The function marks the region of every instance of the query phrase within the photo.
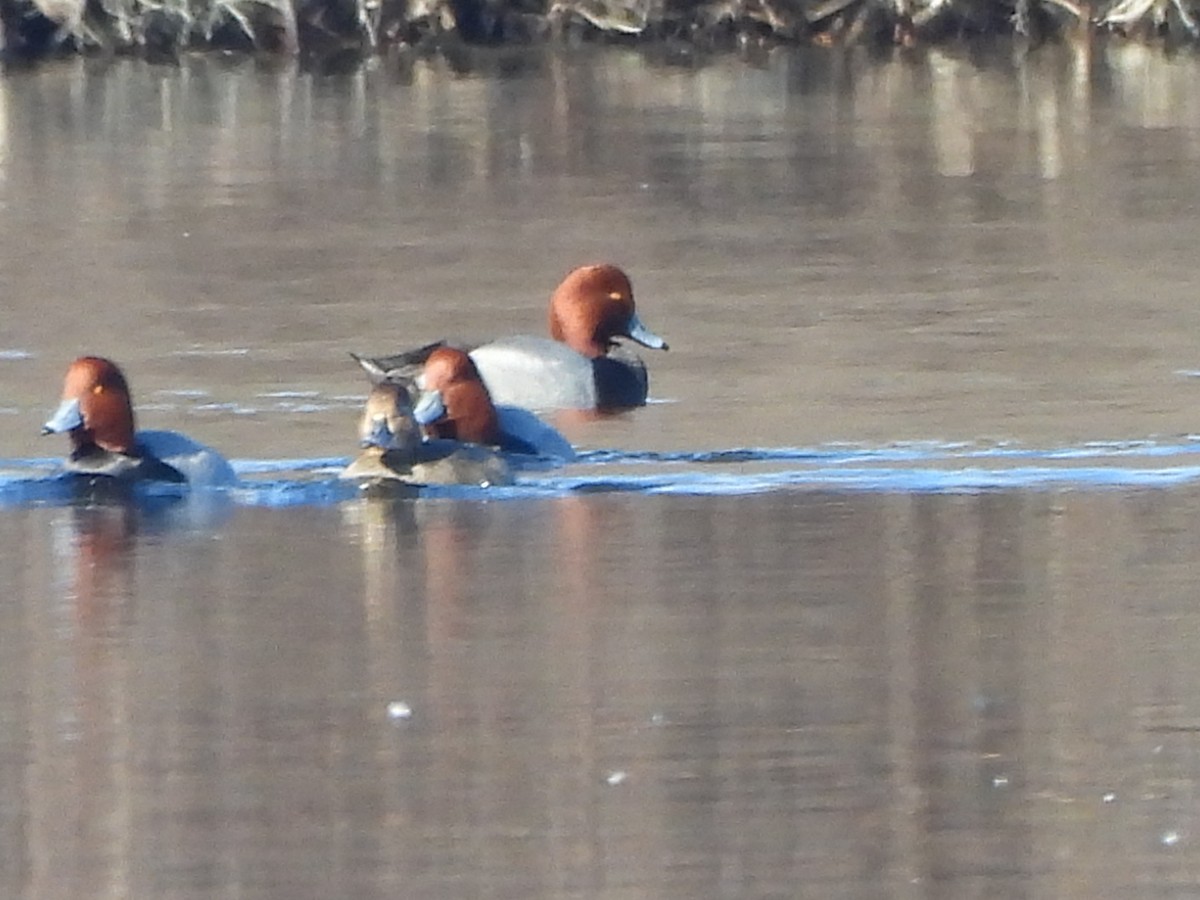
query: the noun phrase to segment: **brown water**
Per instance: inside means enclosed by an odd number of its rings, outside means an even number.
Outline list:
[[[870,59],[813,52],[678,65],[615,49],[578,55],[486,54],[464,71],[434,60],[323,76],[208,57],[172,69],[74,60],[0,79],[0,407],[0,537],[0,897],[32,898],[1190,897],[1200,879],[1200,624],[1196,612],[1200,494],[1193,442],[1200,311],[1191,294],[1200,181],[1200,62],[1117,46]],[[320,459],[350,455],[362,381],[346,351],[387,351],[438,337],[541,330],[548,291],[574,263],[616,259],[632,272],[643,317],[673,348],[648,357],[654,404],[611,420],[561,423],[579,447],[616,450],[507,494],[386,503],[331,495]],[[84,351],[117,357],[132,379],[144,427],[176,427],[219,447],[268,487],[205,504],[82,507],[13,498],[26,459],[60,454],[61,442],[37,437],[68,359]],[[300,486],[267,473],[277,461],[299,461]]]

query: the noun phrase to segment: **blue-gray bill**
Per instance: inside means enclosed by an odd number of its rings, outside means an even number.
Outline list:
[[[51,417],[43,426],[42,433],[46,434],[67,432],[83,427],[84,422],[82,413],[78,399],[74,398],[64,400]]]
[[[665,350],[669,349],[667,342],[648,329],[634,312],[630,318],[628,324],[628,336],[636,342],[648,348]]]

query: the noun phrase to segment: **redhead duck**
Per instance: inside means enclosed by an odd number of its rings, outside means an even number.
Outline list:
[[[504,438],[500,429],[498,413],[471,357],[460,349],[444,346],[432,350],[415,382],[423,393],[413,413],[429,437],[464,441],[481,445],[502,446]]]
[[[435,344],[416,352],[424,355],[423,363],[407,362],[403,371],[416,374],[412,381],[421,393],[411,414],[422,427],[427,438],[457,441],[493,447],[509,453],[553,457],[563,460],[573,459],[575,454],[568,441],[554,429],[526,410],[512,407],[496,407],[471,356],[461,349],[443,344]],[[375,360],[354,356],[376,384],[409,380],[396,369],[383,370]]]
[[[71,441],[71,452],[63,466],[67,472],[88,477],[130,481],[150,481],[180,484],[232,485],[238,480],[228,462],[215,451],[178,433],[169,431],[135,431],[132,404],[127,382],[120,368],[109,359],[85,355],[77,359],[68,367],[60,405],[43,427],[43,434],[68,433]]]
[[[445,484],[505,485],[513,483],[511,473],[503,456],[491,448],[450,439],[422,440],[421,427],[415,419],[410,388],[400,381],[385,381],[374,385],[367,399],[359,428],[362,453],[340,474],[340,478],[357,480],[370,487],[399,483],[413,485]]]
[[[549,312],[550,339],[523,335],[496,340],[469,351],[494,403],[534,409],[619,409],[644,405],[648,391],[648,377],[641,359],[615,341],[622,336],[651,349],[668,349],[668,343],[645,327],[636,313],[632,285],[627,273],[613,264],[580,266],[569,273],[551,296]],[[441,342],[398,355],[371,360],[376,369],[410,375]]]

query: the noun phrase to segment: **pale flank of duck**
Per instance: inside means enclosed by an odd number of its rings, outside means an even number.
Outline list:
[[[195,488],[224,488],[236,486],[239,480],[230,463],[217,451],[179,432],[163,430],[142,430],[137,433],[138,443],[154,456],[177,470],[184,475],[189,485]]]
[[[565,344],[551,339],[529,335],[516,335],[491,341],[469,352],[495,404],[499,406],[528,406],[534,409],[588,409],[598,406],[598,391],[592,361]]]
[[[536,455],[565,462],[570,462],[576,460],[576,453],[570,443],[561,433],[528,410],[513,406],[496,406],[500,427],[510,446],[524,445]]]

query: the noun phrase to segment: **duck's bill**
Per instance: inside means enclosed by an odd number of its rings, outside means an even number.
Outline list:
[[[42,433],[47,434],[68,432],[82,427],[84,423],[82,413],[78,399],[65,399],[51,417],[43,426]]]
[[[421,395],[413,410],[413,417],[419,424],[426,426],[436,422],[444,416],[446,411],[440,391],[434,390],[426,390]]]
[[[369,425],[364,431],[360,439],[360,447],[379,447],[385,449],[391,449],[394,443],[394,436],[389,426],[386,416],[375,416],[370,421]]]
[[[667,342],[648,329],[634,313],[630,318],[628,325],[627,337],[648,348],[665,350],[669,349]]]

